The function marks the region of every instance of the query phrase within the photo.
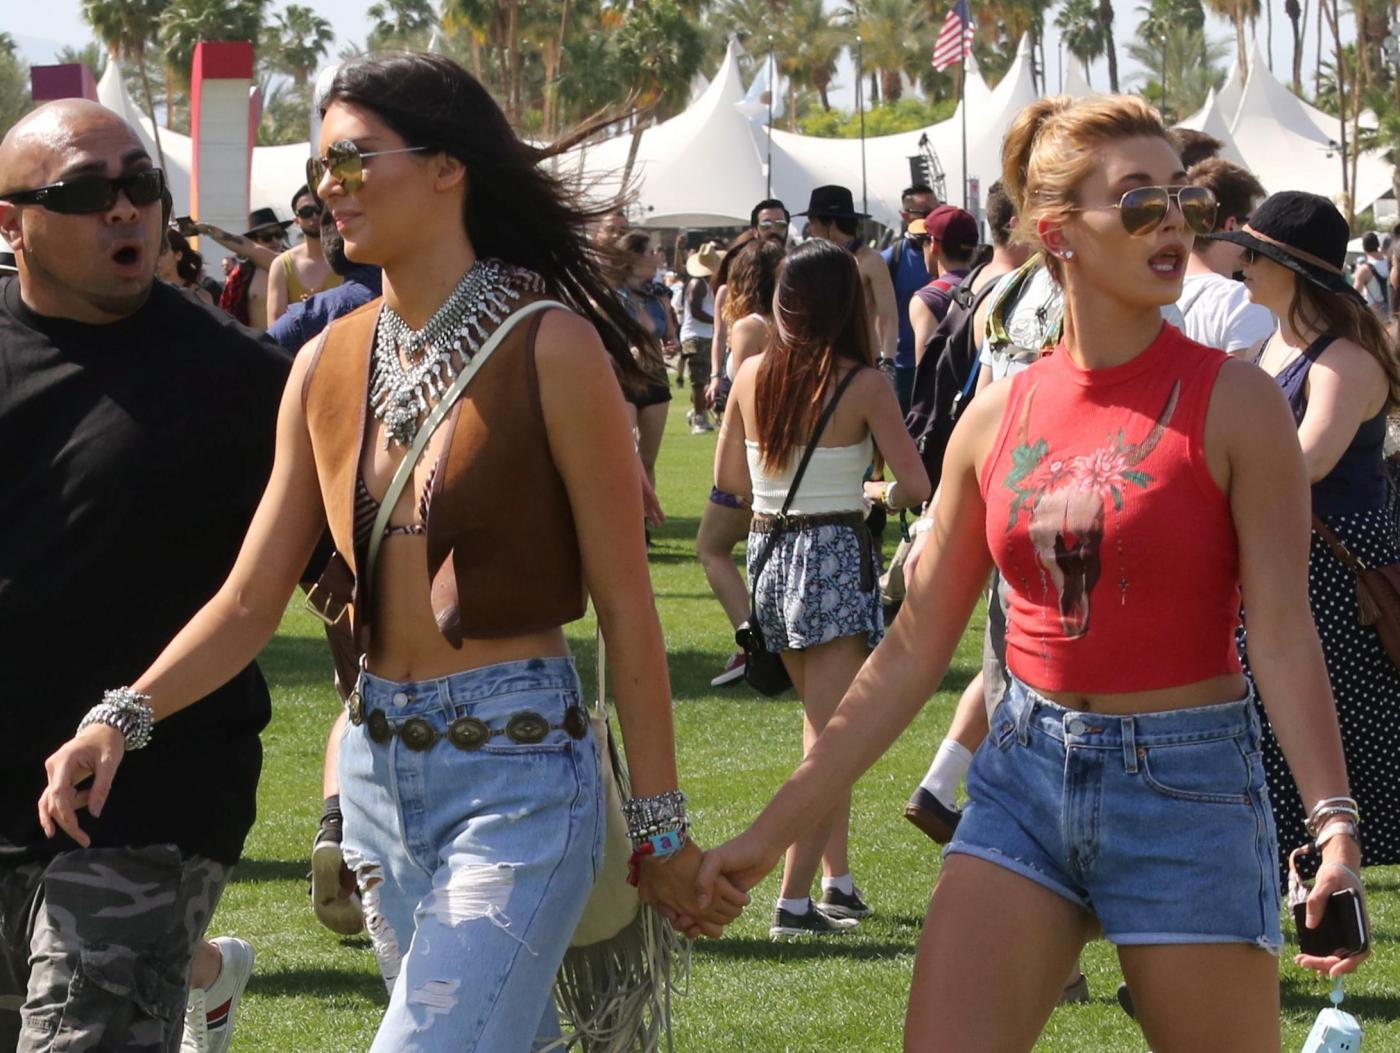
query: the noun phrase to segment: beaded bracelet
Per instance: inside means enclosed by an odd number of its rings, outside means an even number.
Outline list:
[[[129,687],[124,686],[104,692],[102,702],[90,709],[80,722],[77,731],[81,732],[91,725],[100,724],[114,728],[122,734],[126,751],[143,749],[151,740],[154,723],[154,710],[149,704],[150,696],[135,691]]]
[[[1356,807],[1336,806],[1332,807],[1315,809],[1313,813],[1305,823],[1305,828],[1310,836],[1316,837],[1319,831],[1330,821],[1338,817],[1346,818],[1359,825],[1360,821],[1360,813]]]
[[[628,827],[628,833],[634,845],[638,846],[652,836],[669,832],[688,829],[685,794],[679,789],[648,797],[636,797],[623,802],[623,808]]]

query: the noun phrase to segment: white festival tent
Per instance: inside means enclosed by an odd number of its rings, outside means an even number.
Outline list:
[[[1335,199],[1340,196],[1342,185],[1342,160],[1338,143],[1340,132],[1339,121],[1307,104],[1273,76],[1256,47],[1230,130],[1233,140],[1246,164],[1270,193],[1285,190],[1305,190]],[[1357,161],[1354,199],[1357,212],[1366,209],[1391,189],[1394,169],[1378,151],[1363,153]]]
[[[1195,113],[1178,122],[1176,126],[1206,133],[1221,142],[1220,156],[1227,160],[1248,167],[1232,135],[1229,122],[1221,111],[1216,93],[1213,88],[1208,94],[1204,105]]]

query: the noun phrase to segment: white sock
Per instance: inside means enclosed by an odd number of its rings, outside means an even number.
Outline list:
[[[843,875],[832,877],[823,877],[821,882],[823,893],[834,888],[848,896],[854,894],[854,885],[852,876],[848,873]]]
[[[778,898],[776,907],[797,916],[805,915],[811,908],[810,896],[792,899]]]
[[[956,807],[957,789],[965,777],[972,761],[973,754],[963,745],[952,739],[944,739],[940,744],[930,767],[920,785],[950,809]]]

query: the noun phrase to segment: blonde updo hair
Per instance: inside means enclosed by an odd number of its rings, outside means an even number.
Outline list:
[[[1037,232],[1040,219],[1064,217],[1077,203],[1077,187],[1099,162],[1095,147],[1117,139],[1157,136],[1177,150],[1178,145],[1154,108],[1139,97],[1119,95],[1080,99],[1063,96],[1042,99],[1022,109],[1005,137],[1002,151],[1004,188],[1015,204],[1019,218],[1012,238],[1036,250],[1044,249]],[[1045,261],[1058,281],[1061,275],[1061,261],[1046,252]]]

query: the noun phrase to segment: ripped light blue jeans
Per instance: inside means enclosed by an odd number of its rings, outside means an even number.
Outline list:
[[[559,1035],[552,999],[552,985],[601,865],[604,828],[598,754],[590,733],[578,740],[562,728],[568,707],[581,705],[580,684],[571,658],[546,658],[498,664],[434,680],[398,684],[362,672],[359,687],[363,722],[348,725],[339,759],[345,860],[357,877],[369,934],[391,998],[371,1053],[526,1053]],[[523,744],[501,733],[512,716],[532,712],[554,727],[538,742]],[[494,733],[477,748],[462,751],[445,736],[453,722],[470,716]],[[424,748],[421,722],[407,738],[402,727],[415,717],[437,732],[436,741]]]

